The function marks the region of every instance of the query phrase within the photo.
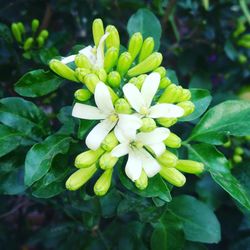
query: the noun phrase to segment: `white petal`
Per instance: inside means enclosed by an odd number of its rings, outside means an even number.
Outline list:
[[[100,82],[96,86],[94,94],[95,102],[97,106],[103,113],[108,114],[109,114],[114,111],[114,108],[110,94],[110,93],[107,86],[104,83]]]
[[[124,132],[124,131],[117,126],[116,126],[114,130],[115,135],[117,139],[120,143],[129,143],[131,140],[132,139],[128,137]]]
[[[151,132],[141,132],[136,135],[136,140],[143,143],[145,145],[149,145],[159,143],[163,141],[169,136],[170,132],[170,130],[166,128],[160,127],[155,129]]]
[[[82,119],[93,120],[99,120],[107,118],[105,117],[107,116],[103,113],[97,108],[89,105],[78,103],[76,103],[73,108],[72,112],[72,116],[75,117]]]
[[[121,157],[127,154],[128,154],[129,146],[129,145],[125,143],[122,143],[118,145],[111,151],[111,155],[115,157]]]
[[[94,51],[94,48],[92,46],[88,46],[79,51],[79,53],[84,55],[88,58],[92,65],[94,65],[96,62],[96,54],[92,51]]]
[[[157,104],[153,106],[150,108],[150,112],[148,116],[152,118],[175,118],[180,117],[184,114],[184,110],[180,107],[176,105],[172,104],[166,104],[162,103],[164,104]]]
[[[123,87],[123,91],[126,98],[132,107],[133,107],[139,114],[142,107],[146,107],[146,104],[141,93],[136,86],[130,83],[128,83]]]
[[[137,151],[130,150],[129,153],[127,162],[125,168],[125,172],[128,177],[133,181],[137,180],[140,177],[142,169],[142,162],[140,158],[140,156],[137,152]]]
[[[158,89],[160,81],[160,74],[155,72],[152,73],[148,75],[143,83],[141,90],[141,93],[146,103],[146,106],[149,108],[151,105],[153,99]]]
[[[63,64],[67,64],[74,61],[76,56],[77,55],[71,55],[67,57],[63,57],[61,60],[61,61]]]
[[[108,120],[104,120],[95,126],[88,135],[86,139],[86,143],[87,147],[93,150],[95,150],[99,148],[101,144],[104,139],[113,128],[115,126],[115,122],[111,122]]]
[[[152,144],[148,145],[153,152],[154,152],[157,157],[158,157],[162,154],[163,154],[166,149],[165,145],[163,142],[161,143]]]
[[[106,39],[109,35],[108,31],[107,33],[104,34],[101,38],[99,42],[99,44],[97,48],[97,53],[96,58],[97,56],[96,62],[96,66],[99,68],[103,68],[104,62],[104,43]]]

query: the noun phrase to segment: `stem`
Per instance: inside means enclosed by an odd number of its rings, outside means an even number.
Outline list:
[[[169,20],[172,13],[174,6],[175,8],[176,0],[170,0],[167,5],[165,11],[165,13],[162,20],[162,24],[163,30],[167,27],[167,23]]]
[[[250,13],[249,9],[245,0],[239,0],[239,4],[249,24],[250,24]]]

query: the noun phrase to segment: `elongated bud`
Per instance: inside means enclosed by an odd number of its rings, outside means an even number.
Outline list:
[[[98,18],[93,21],[92,28],[93,37],[95,46],[98,47],[101,37],[104,35],[104,29],[102,20]]]
[[[89,60],[86,55],[81,54],[77,54],[79,55],[76,55],[75,59],[75,63],[77,67],[81,68],[90,69],[92,68],[92,66]]]
[[[147,188],[148,184],[148,178],[144,170],[142,170],[140,177],[135,182],[136,187],[141,190],[143,190]]]
[[[146,74],[143,74],[137,77],[137,81],[136,85],[138,89],[141,89],[142,85],[144,82],[147,76]]]
[[[132,62],[136,58],[139,53],[142,46],[143,40],[142,34],[139,32],[135,33],[134,33],[131,38],[130,38],[128,47],[128,51],[130,54],[132,58]]]
[[[151,37],[149,37],[145,39],[142,46],[139,56],[139,63],[146,59],[147,57],[151,55],[154,49],[154,39]]]
[[[12,23],[11,28],[12,33],[15,38],[17,42],[21,43],[22,42],[22,38],[21,33],[19,29],[17,24],[16,23]]]
[[[49,34],[48,30],[44,29],[40,32],[39,36],[43,37],[45,41],[48,37],[49,35]]]
[[[83,102],[89,100],[91,98],[92,94],[89,90],[85,89],[78,89],[74,94],[75,99],[77,99],[79,101]]]
[[[102,68],[100,69],[94,71],[94,72],[102,82],[106,82],[107,78],[107,74],[105,70]]]
[[[66,182],[66,188],[69,190],[74,191],[78,189],[86,183],[94,174],[97,170],[96,164],[93,164],[93,165],[87,168],[80,169],[75,172],[70,176]]]
[[[44,43],[45,42],[43,37],[39,36],[39,38],[38,36],[36,40],[39,48],[43,47]]]
[[[169,147],[173,148],[177,148],[181,147],[181,138],[179,137],[175,134],[171,132],[170,132],[169,136],[164,140],[164,144]]]
[[[167,150],[162,154],[162,155],[157,158],[158,162],[160,162],[163,166],[168,167],[175,167],[177,163],[177,161],[178,159],[176,155],[171,152]]]
[[[149,132],[153,131],[156,127],[156,123],[155,123],[154,119],[150,118],[144,118],[140,121],[142,121],[142,125],[140,129],[141,132]]]
[[[121,78],[120,74],[116,71],[113,71],[109,73],[108,76],[108,83],[111,87],[116,88],[118,88],[119,87],[121,82]]]
[[[193,174],[199,174],[203,172],[204,170],[204,164],[200,162],[189,160],[178,160],[176,165],[175,168],[182,172]]]
[[[238,146],[238,147],[235,148],[235,154],[242,155],[244,154],[244,149],[243,148]]]
[[[32,37],[30,37],[26,39],[23,46],[23,49],[26,51],[30,49],[32,47],[34,40]]]
[[[86,74],[81,82],[85,83],[85,84],[90,91],[90,92],[94,93],[95,88],[96,86],[100,81],[100,80],[95,74],[91,73],[90,74]]]
[[[187,101],[191,99],[191,93],[189,89],[182,89],[182,93],[181,94],[177,99],[176,101],[179,102]]]
[[[100,168],[104,170],[109,169],[114,167],[118,160],[118,158],[113,156],[112,156],[110,152],[107,152],[103,154],[100,158],[99,162]]]
[[[155,52],[152,54],[144,60],[132,68],[128,71],[128,76],[131,77],[146,73],[147,73],[154,70],[155,69],[161,64],[162,60],[162,54],[157,52]]]
[[[75,71],[70,68],[66,65],[64,64],[60,61],[56,59],[52,59],[49,63],[49,65],[50,69],[60,76],[66,79],[73,81],[78,82],[78,80],[76,76]]]
[[[115,110],[117,113],[124,114],[130,114],[132,113],[132,109],[128,102],[123,98],[119,98],[115,103]]]
[[[129,52],[123,52],[120,56],[118,60],[117,67],[117,71],[121,74],[119,75],[124,76],[128,71],[128,70],[130,67],[132,63],[132,58]]]
[[[36,32],[38,28],[40,23],[38,19],[33,19],[31,24],[32,32],[35,33]]]
[[[160,103],[174,103],[179,96],[181,95],[182,91],[182,87],[180,86],[174,85],[176,84],[172,84],[168,86],[162,94],[158,101]]]
[[[104,150],[109,152],[115,147],[118,145],[118,141],[113,131],[111,132],[106,136],[101,145],[101,146]]]
[[[105,170],[103,174],[101,175],[97,181],[94,186],[94,192],[97,196],[101,196],[105,195],[108,191],[111,185],[113,169],[107,169],[109,170]]]
[[[75,74],[77,78],[80,82],[85,83],[84,80],[85,77],[88,73],[89,75],[91,71],[89,69],[83,68],[76,68],[75,73]]]
[[[159,86],[160,89],[164,89],[168,87],[168,86],[172,84],[171,80],[167,77],[165,77],[161,79]]]
[[[114,47],[118,49],[119,52],[120,44],[120,39],[119,34],[116,28],[112,25],[108,25],[106,28],[106,32],[110,33],[109,34],[109,35],[106,40],[106,46],[108,49],[112,47]]]
[[[184,115],[182,116],[187,116],[191,114],[195,109],[195,105],[190,101],[184,101],[186,102],[181,102],[177,104],[179,107],[183,108],[184,112]]]
[[[115,65],[116,65],[118,58],[119,54],[119,50],[117,48],[113,47],[109,48],[105,54],[104,61],[104,68],[106,72],[110,72]]]
[[[160,175],[166,180],[173,185],[179,187],[183,186],[185,184],[186,180],[185,176],[180,172],[176,169],[174,168],[170,168],[162,167],[161,172],[160,170]]]
[[[18,28],[22,35],[23,34],[25,33],[25,28],[22,22],[18,22],[17,24]]]
[[[178,121],[177,118],[158,118],[157,121],[159,124],[167,128],[172,126],[173,125]]]
[[[101,148],[100,148],[96,150],[89,150],[82,153],[77,156],[75,160],[75,166],[78,168],[84,168],[88,167],[96,162],[104,152],[105,151]]]
[[[167,72],[165,68],[162,66],[157,68],[153,71],[159,73],[162,79],[163,78],[166,76],[166,72]]]

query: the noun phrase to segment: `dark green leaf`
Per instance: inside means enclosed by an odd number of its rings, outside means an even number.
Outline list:
[[[210,75],[206,73],[202,72],[198,72],[200,73],[197,73],[193,75],[189,84],[189,88],[201,88],[201,89],[205,88],[209,90],[211,89],[212,84],[210,79]]]
[[[230,40],[227,40],[225,44],[224,49],[225,52],[228,57],[229,58],[233,61],[235,61],[238,57],[238,53],[237,51]]]

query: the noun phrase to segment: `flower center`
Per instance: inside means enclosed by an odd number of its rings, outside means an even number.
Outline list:
[[[140,108],[140,114],[145,115],[149,114],[148,113],[148,108],[144,106]]]
[[[118,119],[118,115],[114,113],[113,113],[107,118],[112,122],[116,122]]]
[[[142,142],[136,141],[132,141],[134,142],[131,142],[130,146],[133,148],[140,149],[142,149],[144,145]]]

